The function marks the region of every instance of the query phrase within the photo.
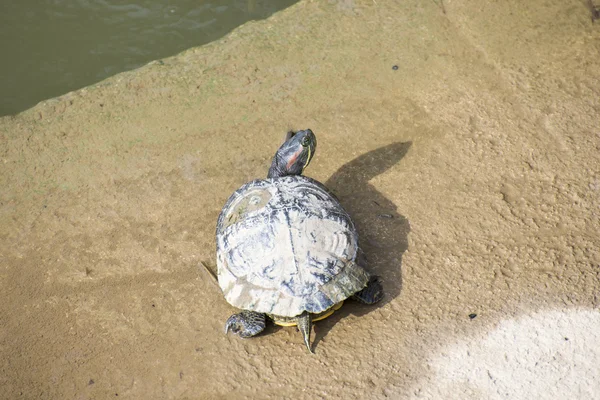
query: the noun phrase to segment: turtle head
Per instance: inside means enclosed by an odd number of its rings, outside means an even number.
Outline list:
[[[268,174],[268,178],[274,178],[292,175],[300,175],[308,165],[314,155],[316,148],[316,138],[313,132],[309,129],[295,132],[291,131],[287,133],[285,141],[278,150],[274,157]]]

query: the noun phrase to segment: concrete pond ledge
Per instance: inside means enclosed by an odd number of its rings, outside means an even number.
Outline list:
[[[518,399],[595,398],[599,397],[600,267],[600,51],[600,25],[593,23],[586,3],[579,0],[477,3],[465,0],[341,1],[302,1],[268,19],[243,25],[222,39],[45,102],[16,116],[0,118],[0,390],[2,398],[303,399]],[[309,355],[294,328],[269,327],[261,336],[246,340],[223,334],[223,323],[233,311],[200,263],[215,266],[215,223],[226,198],[245,181],[266,176],[270,160],[287,130],[311,128],[318,137],[318,150],[306,174],[328,185],[355,219],[370,271],[381,276],[387,298],[375,308],[349,303],[314,327],[315,355]]]

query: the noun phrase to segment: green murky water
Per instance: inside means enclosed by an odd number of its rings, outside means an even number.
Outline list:
[[[298,0],[216,0],[211,2],[200,0],[127,1],[107,0],[21,0],[17,1],[2,1],[0,8],[0,51],[2,61],[0,65],[0,115],[14,114],[30,107],[45,99],[57,96],[94,83],[119,72],[136,68],[150,61],[176,54],[188,48],[201,45],[219,38],[238,26],[250,20],[266,18],[275,12],[291,5]]]

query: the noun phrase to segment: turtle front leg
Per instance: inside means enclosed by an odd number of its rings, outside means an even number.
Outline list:
[[[266,323],[266,319],[265,314],[251,311],[243,311],[239,313],[231,315],[226,322],[225,327],[225,333],[227,334],[230,330],[242,338],[248,338],[257,335],[265,329]]]
[[[359,302],[370,305],[379,302],[384,296],[383,288],[378,276],[372,276],[364,289],[356,293],[352,297],[353,299]]]

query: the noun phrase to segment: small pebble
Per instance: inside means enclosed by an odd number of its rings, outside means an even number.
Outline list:
[[[398,70],[399,66],[398,68],[398,65],[395,65],[391,68],[394,70]]]
[[[477,314],[473,313],[468,315],[470,316],[469,317],[471,320],[477,317]]]

